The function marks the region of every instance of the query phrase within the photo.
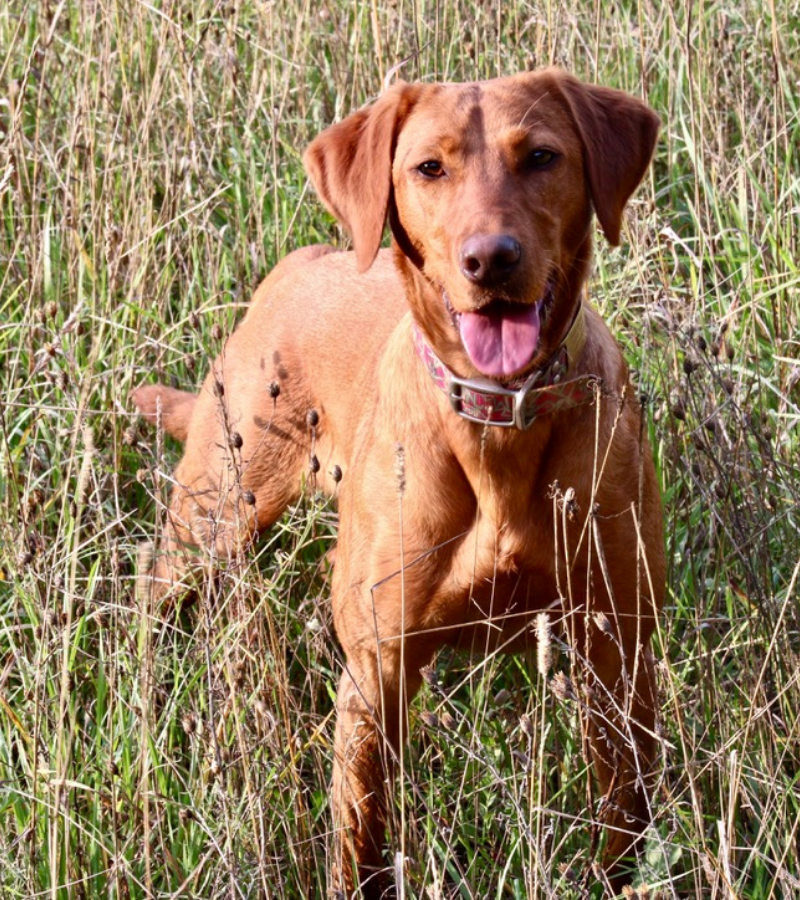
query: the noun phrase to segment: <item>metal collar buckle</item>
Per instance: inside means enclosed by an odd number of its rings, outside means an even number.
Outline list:
[[[470,421],[481,424],[490,424],[509,428],[514,427],[523,431],[531,427],[537,416],[534,408],[527,408],[528,396],[542,376],[542,371],[536,371],[529,376],[518,389],[505,388],[490,379],[479,378],[467,379],[449,373],[447,393],[451,407],[459,416]],[[470,412],[469,408],[480,410],[480,415]]]

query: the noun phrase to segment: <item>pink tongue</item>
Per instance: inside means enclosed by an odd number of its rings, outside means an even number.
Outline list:
[[[473,364],[484,374],[490,377],[501,377],[513,375],[530,362],[537,348],[540,329],[539,304],[527,305],[496,303],[487,311],[461,313],[459,327],[462,341]]]

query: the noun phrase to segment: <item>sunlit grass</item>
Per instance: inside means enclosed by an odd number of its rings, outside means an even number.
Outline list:
[[[0,893],[5,897],[324,897],[331,826],[328,796],[338,658],[326,596],[334,513],[311,496],[283,520],[241,569],[233,570],[192,609],[166,617],[137,600],[133,579],[137,543],[153,534],[178,447],[164,446],[132,418],[128,392],[146,379],[197,386],[259,280],[284,252],[307,243],[345,239],[306,188],[300,152],[315,132],[379,93],[386,73],[404,58],[403,78],[474,80],[552,63],[646,97],[665,123],[652,175],[630,207],[622,249],[598,248],[591,296],[622,343],[649,405],[651,436],[664,489],[670,566],[668,601],[659,634],[663,745],[643,882],[669,897],[781,898],[800,894],[799,539],[800,301],[800,8],[797,3],[456,3],[144,2],[133,0],[54,3],[15,0],[0,7],[0,473]],[[486,667],[443,653],[413,712],[414,737],[403,774],[407,889],[411,897],[578,897],[591,878],[590,804],[573,702],[544,684],[532,659],[491,660]],[[398,847],[399,808],[391,826],[392,848]]]

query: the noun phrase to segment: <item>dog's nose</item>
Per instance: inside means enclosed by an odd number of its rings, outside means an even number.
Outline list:
[[[514,236],[506,234],[476,234],[466,239],[462,245],[460,257],[461,271],[467,279],[477,284],[488,287],[500,283],[511,275],[521,258],[521,246]]]

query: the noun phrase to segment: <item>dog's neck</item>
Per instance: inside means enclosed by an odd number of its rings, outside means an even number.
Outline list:
[[[417,325],[413,326],[414,343],[417,353],[436,385],[447,395],[454,413],[472,422],[528,430],[538,418],[590,402],[594,399],[602,380],[593,374],[570,378],[586,343],[586,324],[584,307],[581,303],[570,327],[558,348],[543,365],[524,376],[505,384],[483,377],[466,379],[456,376],[438,357]]]

